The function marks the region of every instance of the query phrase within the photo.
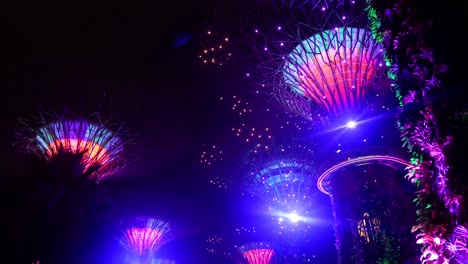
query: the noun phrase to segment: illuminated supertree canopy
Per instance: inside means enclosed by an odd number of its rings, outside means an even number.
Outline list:
[[[278,223],[279,227],[276,232],[281,233],[289,231],[307,231],[311,226],[312,221],[311,214],[316,194],[314,183],[316,176],[315,167],[313,162],[314,152],[307,144],[297,143],[293,145],[277,145],[267,151],[251,153],[250,158],[250,171],[244,178],[244,191],[251,195],[260,199],[268,211]]]
[[[274,263],[275,249],[271,248],[269,244],[265,242],[258,242],[254,243],[244,244],[237,247],[238,251],[241,253],[247,264],[270,264]]]
[[[382,66],[382,48],[372,40],[370,32],[363,28],[341,27],[323,31],[301,42],[288,56],[284,63],[282,70],[284,81],[294,92],[319,104],[329,112],[336,114],[341,114],[351,110],[360,109],[365,102],[366,89],[373,86],[378,68]]]
[[[83,118],[72,117],[72,118],[57,116],[48,120],[42,118],[30,123],[23,121],[25,127],[22,131],[20,136],[27,138],[26,149],[32,152],[47,160],[51,160],[56,157],[61,153],[68,153],[81,155],[81,164],[83,168],[83,174],[87,174],[92,179],[99,181],[105,177],[113,174],[125,165],[125,147],[123,139],[119,138],[122,128],[111,130],[106,122],[93,122]]]
[[[389,105],[380,99],[390,92],[390,83],[385,74],[385,65],[382,47],[373,37],[368,28],[369,23],[367,19],[366,4],[364,0],[334,1],[273,1],[262,3],[248,10],[241,22],[241,30],[231,28],[230,44],[232,57],[233,71],[242,71],[242,79],[253,84],[251,93],[273,104],[277,104],[289,111],[321,124],[327,124],[337,118],[367,112],[386,111]],[[249,11],[257,8],[260,12]]]
[[[173,239],[171,226],[167,221],[157,218],[139,216],[134,218],[130,224],[125,224],[124,228],[123,235],[120,241],[127,253],[126,258],[129,263],[152,263],[154,255],[160,248],[162,246]]]

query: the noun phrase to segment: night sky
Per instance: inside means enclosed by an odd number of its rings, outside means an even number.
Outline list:
[[[231,117],[227,108],[218,103],[218,98],[223,92],[222,80],[213,80],[205,74],[196,58],[200,43],[198,37],[204,26],[220,16],[220,3],[183,0],[159,2],[155,1],[83,1],[77,2],[20,0],[8,1],[7,30],[3,35],[4,55],[3,62],[8,70],[2,79],[6,101],[3,121],[7,131],[4,135],[2,158],[7,165],[2,177],[2,203],[5,225],[14,224],[13,230],[24,228],[13,240],[11,230],[7,232],[10,246],[5,248],[5,256],[22,256],[22,261],[8,261],[3,263],[30,263],[29,256],[35,253],[27,234],[33,227],[34,218],[18,220],[27,195],[28,177],[34,174],[35,161],[11,145],[15,140],[11,131],[16,128],[18,118],[28,118],[44,111],[60,113],[67,108],[77,114],[88,115],[98,111],[113,122],[122,122],[128,132],[136,137],[135,159],[131,159],[127,167],[106,183],[122,212],[163,213],[180,225],[180,236],[162,248],[162,253],[184,263],[230,263],[206,253],[204,244],[207,236],[219,230],[228,234],[233,226],[254,223],[256,202],[241,196],[237,191],[219,191],[208,183],[203,169],[199,167],[198,158],[202,144],[219,140]],[[322,204],[324,224],[317,227],[317,234],[312,251],[317,253],[318,263],[335,263],[336,257],[331,220],[331,208]],[[78,242],[75,254],[102,255],[96,263],[106,263],[120,251],[111,230],[94,235],[91,249]],[[223,7],[222,14],[234,16],[240,7],[234,3]],[[236,167],[228,169],[236,171]]]

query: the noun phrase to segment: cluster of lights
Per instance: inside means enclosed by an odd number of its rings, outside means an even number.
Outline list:
[[[200,52],[199,57],[200,61],[204,64],[213,64],[221,66],[230,60],[232,56],[232,50],[230,38],[228,34],[219,34],[212,30],[207,30],[205,36],[205,41],[207,42]]]
[[[221,236],[215,235],[210,237],[206,240],[207,245],[206,249],[209,253],[214,254],[222,254],[229,258],[230,254],[230,253],[224,250],[224,241]]]

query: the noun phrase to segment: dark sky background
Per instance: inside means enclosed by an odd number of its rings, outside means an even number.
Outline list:
[[[205,253],[204,242],[208,235],[218,229],[230,231],[230,224],[245,223],[255,207],[255,202],[240,199],[239,193],[218,191],[207,183],[202,171],[197,166],[200,146],[211,138],[219,138],[220,129],[228,122],[225,108],[219,106],[217,98],[222,88],[219,81],[211,81],[200,69],[196,56],[199,46],[198,35],[214,16],[219,20],[219,12],[213,12],[222,5],[203,1],[178,0],[174,1],[90,1],[70,2],[48,0],[44,1],[8,1],[7,30],[3,35],[4,55],[3,63],[7,66],[3,87],[6,94],[4,121],[9,132],[16,127],[18,118],[36,116],[40,111],[61,112],[66,107],[78,114],[88,115],[99,111],[112,121],[124,123],[126,129],[137,136],[140,146],[139,159],[133,161],[108,183],[116,199],[126,211],[165,212],[181,226],[182,235],[162,249],[164,253],[185,263],[225,263]],[[6,132],[2,157],[8,166],[2,182],[9,182],[12,175],[21,181],[21,177],[31,173],[26,157],[11,147],[11,134]],[[314,250],[321,261],[316,263],[332,263],[336,260],[333,233],[330,226],[320,227]],[[112,237],[93,242],[97,249],[102,247],[102,255],[109,256],[118,251]],[[7,210],[16,207],[15,202],[6,202],[5,198],[18,196],[19,190],[9,189],[17,196],[3,195]],[[233,9],[229,14],[234,15],[239,6],[231,3],[229,7],[224,6],[223,11]],[[330,212],[324,212],[324,218],[330,219]],[[97,252],[82,249],[90,255]]]

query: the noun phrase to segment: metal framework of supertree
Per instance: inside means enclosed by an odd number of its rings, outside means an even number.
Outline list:
[[[315,154],[310,144],[299,142],[292,142],[289,138],[281,144],[279,139],[274,140],[269,149],[252,151],[248,156],[249,169],[243,180],[243,191],[259,200],[265,209],[262,222],[267,233],[271,233],[272,239],[278,246],[276,254],[278,263],[299,263],[303,261],[312,261],[313,257],[307,249],[310,245],[313,230],[320,221],[314,214],[317,192],[314,184],[317,178],[314,161]]]
[[[413,263],[415,255],[414,249],[415,245],[412,240],[411,229],[415,216],[408,213],[414,211],[414,207],[409,196],[413,190],[405,186],[404,171],[410,165],[404,158],[401,152],[383,147],[368,147],[341,153],[325,162],[322,167],[322,172],[317,181],[318,189],[331,197],[333,207],[335,227],[336,245],[339,255],[339,263],[373,263],[380,260],[389,263],[401,263],[407,261]]]
[[[82,167],[82,174],[93,180],[98,182],[104,178],[113,174],[120,169],[124,167],[126,159],[125,153],[127,144],[121,136],[123,132],[123,125],[116,126],[102,120],[98,114],[87,117],[79,117],[66,111],[65,115],[52,114],[42,115],[32,120],[21,120],[22,127],[18,133],[24,144],[24,148],[28,151],[36,154],[47,161],[51,161],[55,158],[59,158],[61,154],[72,154],[80,157],[80,164]]]
[[[126,251],[126,263],[153,264],[155,260],[154,257],[156,253],[160,248],[162,246],[173,239],[172,230],[173,232],[171,225],[167,221],[157,218],[142,216],[137,216],[128,223],[123,223],[124,229],[120,242]]]
[[[316,176],[315,169],[313,162],[314,152],[308,145],[295,144],[293,145],[280,145],[274,146],[270,149],[249,154],[250,167],[250,171],[244,178],[244,187],[246,192],[261,199],[270,213],[278,220],[280,232],[290,231],[287,227],[288,218],[292,224],[291,230],[298,229],[300,223],[307,223],[310,209],[313,204],[313,199],[315,187],[314,180]]]

